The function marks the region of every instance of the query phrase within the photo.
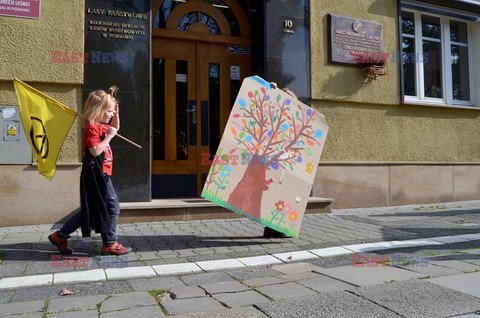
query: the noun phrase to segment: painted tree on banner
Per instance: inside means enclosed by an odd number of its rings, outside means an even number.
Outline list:
[[[243,176],[229,196],[227,203],[259,219],[261,213],[260,208],[263,193],[269,189],[272,179],[267,179],[266,172],[270,169],[276,170],[283,169],[294,171],[295,164],[301,163],[305,157],[312,156],[312,147],[322,144],[319,140],[323,134],[321,129],[313,129],[311,124],[315,120],[314,115],[315,111],[310,108],[301,107],[296,101],[277,92],[260,88],[248,92],[247,97],[238,99],[239,106],[232,115],[233,119],[229,125],[238,149],[241,153],[242,162],[249,162]]]

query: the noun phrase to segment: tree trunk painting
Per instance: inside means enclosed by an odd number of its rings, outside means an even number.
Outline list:
[[[263,195],[273,188],[271,170],[284,170],[301,177],[295,180],[309,180],[312,184],[327,129],[322,115],[280,90],[271,88],[269,83],[257,77],[245,79],[234,105],[215,159],[212,164],[203,191],[202,196],[223,206],[253,218],[261,223],[294,236],[298,233],[299,222],[298,218],[300,205],[301,197],[308,199],[308,193],[279,193],[272,193],[262,206]],[[237,169],[238,164],[247,165],[246,169]],[[276,192],[282,189],[279,184],[275,183]],[[271,202],[275,196],[279,197],[277,202]]]
[[[268,190],[270,183],[272,183],[272,179],[266,180],[266,172],[267,166],[263,165],[249,164],[245,172],[243,177],[230,195],[228,202],[232,206],[236,207],[250,215],[256,218],[260,218],[261,213],[260,208],[262,196],[264,191]]]

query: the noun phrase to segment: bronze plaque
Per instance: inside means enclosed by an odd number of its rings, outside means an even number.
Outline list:
[[[332,14],[329,14],[329,62],[353,64],[363,63],[366,59],[370,59],[374,60],[383,55],[383,28],[382,24],[377,22]]]

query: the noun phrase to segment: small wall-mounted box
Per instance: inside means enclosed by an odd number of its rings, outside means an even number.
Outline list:
[[[22,125],[18,107],[14,106],[0,106],[0,133],[2,134],[0,140],[0,164],[32,164],[32,151],[27,139]]]

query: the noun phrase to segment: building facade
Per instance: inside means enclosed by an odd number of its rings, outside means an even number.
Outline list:
[[[480,64],[475,58],[480,52],[480,1],[409,1],[387,0],[344,1],[272,0],[217,0],[87,1],[31,0],[23,3],[39,4],[38,15],[28,18],[19,16],[24,8],[0,4],[0,121],[3,134],[0,144],[0,226],[60,222],[79,209],[79,181],[81,157],[81,120],[77,119],[71,128],[58,159],[56,176],[50,181],[39,175],[22,128],[11,134],[6,129],[12,127],[17,104],[13,83],[15,77],[80,112],[89,91],[118,85],[122,135],[143,146],[138,148],[116,137],[113,143],[115,159],[113,180],[121,202],[147,202],[157,198],[199,197],[209,167],[204,159],[215,154],[233,102],[244,77],[257,75],[293,90],[301,100],[324,114],[329,126],[329,132],[313,188],[313,196],[334,198],[333,208],[366,207],[479,199],[480,143],[476,137],[480,131]]]

